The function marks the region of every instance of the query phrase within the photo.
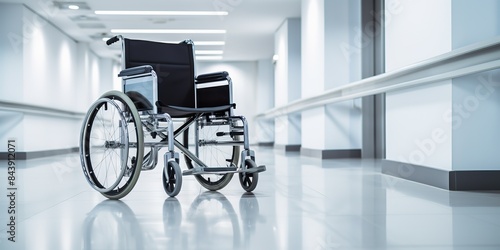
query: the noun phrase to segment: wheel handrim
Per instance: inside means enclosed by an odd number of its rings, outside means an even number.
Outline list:
[[[85,124],[85,139],[84,146],[87,152],[84,156],[86,169],[93,184],[92,187],[98,191],[105,193],[111,191],[119,185],[127,168],[127,162],[122,159],[128,159],[129,139],[128,134],[124,131],[129,130],[122,110],[114,100],[107,98],[101,98],[90,108],[94,111]],[[112,173],[110,173],[110,168],[106,168],[106,165],[112,165]],[[114,120],[116,115],[119,120],[117,124]],[[113,106],[115,111],[110,110]],[[118,154],[116,148],[120,151]]]

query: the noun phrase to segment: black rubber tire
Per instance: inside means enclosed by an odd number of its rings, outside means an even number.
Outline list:
[[[239,173],[239,177],[240,183],[243,189],[248,192],[252,192],[256,187],[258,182],[258,173]],[[257,167],[256,163],[252,160],[250,159],[246,159],[244,169],[246,169],[257,168]]]
[[[178,163],[174,161],[169,161],[166,167],[163,171],[162,177],[162,181],[165,192],[171,197],[175,197],[180,191],[182,186],[182,173],[180,167]]]

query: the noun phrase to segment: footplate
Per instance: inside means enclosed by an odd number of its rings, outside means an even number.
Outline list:
[[[206,168],[200,167],[194,168],[187,170],[183,171],[183,175],[190,175],[211,174],[218,174],[241,173],[255,173],[262,172],[266,171],[266,167],[265,165],[261,165],[261,166],[244,170],[244,169],[233,167],[204,167]]]

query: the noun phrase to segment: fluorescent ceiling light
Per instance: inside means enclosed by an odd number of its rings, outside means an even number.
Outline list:
[[[194,41],[195,45],[208,45],[212,46],[213,44],[214,46],[221,45],[225,45],[225,42],[223,41]]]
[[[222,56],[196,56],[196,60],[222,60]]]
[[[77,5],[68,5],[68,9],[75,10],[77,10],[81,8]]]
[[[147,34],[225,34],[227,30],[221,30],[201,29],[112,29],[111,32],[114,33],[126,33]]]
[[[95,11],[95,14],[100,15],[151,15],[156,16],[173,15],[180,16],[178,15],[199,16],[203,15],[216,16],[223,16],[228,15],[228,11]]]
[[[221,50],[195,50],[195,54],[198,55],[222,55],[223,53],[223,51]]]
[[[208,46],[221,46],[225,45],[225,42],[223,41],[194,41],[194,43],[197,47],[199,45]],[[170,43],[178,43],[181,41],[161,41],[159,42]]]

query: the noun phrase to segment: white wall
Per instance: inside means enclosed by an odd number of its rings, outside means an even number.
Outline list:
[[[1,42],[0,49],[3,54],[9,55],[9,59],[16,63],[15,69],[8,69],[15,73],[15,77],[8,74],[1,74],[0,89],[8,88],[8,91],[0,91],[0,100],[70,111],[85,113],[92,102],[105,91],[113,88],[113,68],[115,63],[108,59],[102,59],[91,52],[87,45],[77,43],[30,10],[21,5],[9,5],[1,4],[0,12],[8,12],[1,14],[2,23],[19,24],[10,26],[11,31],[0,28],[0,33],[18,37],[20,42],[10,47],[5,47],[5,41]],[[18,142],[18,152],[26,152],[72,148],[78,146],[81,123],[81,119],[65,118],[43,115],[16,113],[3,114],[13,118],[4,119],[0,120],[1,137],[15,137]],[[5,145],[0,145],[0,151],[5,150]],[[17,119],[15,126],[11,119]],[[9,16],[12,12],[16,15]]]
[[[61,108],[61,104],[69,104],[76,98],[76,93],[72,90],[77,80],[77,54],[75,53],[77,48],[77,43],[64,35],[45,21],[28,9],[24,9],[24,21],[26,26],[28,22],[33,22],[29,29],[24,30],[25,37],[29,37],[23,47],[23,84],[24,88],[23,95],[23,102],[27,104],[56,108]]]
[[[23,45],[23,38],[22,36],[23,22],[13,22],[8,20],[18,20],[23,14],[23,9],[21,5],[7,4],[0,4],[0,34],[2,34],[0,37],[0,76],[2,81],[0,83],[0,99],[6,101],[18,101],[23,98],[23,85],[18,83],[22,81],[23,53],[22,47]]]
[[[23,15],[23,9],[21,5],[5,4],[0,4],[0,35],[0,63],[0,101],[16,102],[22,100],[23,86],[21,83],[23,79],[22,70],[23,64],[22,35],[21,31],[23,26],[22,22],[11,22],[2,20],[16,20]],[[0,111],[0,140],[4,142],[11,138],[22,139],[23,135],[21,127],[16,125],[24,118],[22,113]],[[7,145],[0,143],[0,151],[5,152]],[[16,143],[18,147],[22,147],[22,140]]]
[[[390,17],[386,21],[386,34],[385,38],[386,50],[386,71],[389,72],[412,64],[451,51],[451,0],[390,0],[386,0],[385,5]]]
[[[452,90],[451,83],[449,81],[439,84],[433,84],[431,88],[426,86],[393,92],[386,95],[386,159],[402,162],[444,169],[451,170],[451,155],[452,129],[447,117],[448,113],[451,109]]]
[[[453,156],[452,160],[453,164],[453,170],[500,170],[500,154],[497,152],[500,147],[500,105],[500,70],[494,70],[488,72],[462,77],[453,80],[453,112],[452,110],[453,118],[451,122],[453,130]]]
[[[499,108],[500,100],[498,89],[500,78],[500,71],[498,70],[458,78],[431,85],[388,93],[386,98],[387,159],[427,166],[447,170],[499,170],[500,158],[495,150],[500,146],[500,133],[498,129],[500,122]],[[491,39],[500,35],[499,15],[500,5],[498,1],[487,0],[483,1],[452,0],[432,1],[386,0],[386,5],[399,4],[399,14],[393,14],[386,28],[386,68],[390,71],[478,42]],[[426,18],[421,18],[424,12]]]
[[[500,35],[500,1],[494,0],[483,0],[479,1],[461,0],[452,0],[452,20],[453,24],[452,31],[452,47],[455,49],[481,41],[490,39],[493,37]]]
[[[241,115],[247,118],[249,126],[250,143],[254,144],[258,142],[256,130],[258,126],[255,121],[255,117],[257,114],[257,102],[259,102],[259,96],[256,95],[257,91],[257,76],[258,71],[257,62],[253,61],[246,62],[244,61],[238,62],[197,62],[197,67],[196,71],[198,75],[209,73],[224,71],[227,71],[233,82],[233,100],[236,104],[235,115]]]
[[[500,92],[500,69],[453,79],[453,108],[452,112],[453,144],[453,170],[500,170],[500,155],[497,150],[500,146]],[[452,22],[453,26],[452,33],[452,44],[454,49],[482,41],[491,39],[500,35],[500,1],[488,0],[476,2],[464,0],[453,0],[452,5]]]
[[[452,108],[451,80],[427,86],[391,92],[386,95],[386,159],[450,170],[452,165],[451,156],[451,146],[452,130],[451,125],[446,119],[447,112]],[[416,1],[406,0],[386,0],[386,5],[390,14],[390,18],[386,23],[386,70],[391,71],[451,51],[451,0],[443,0],[439,1],[429,0]]]

